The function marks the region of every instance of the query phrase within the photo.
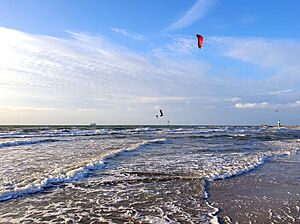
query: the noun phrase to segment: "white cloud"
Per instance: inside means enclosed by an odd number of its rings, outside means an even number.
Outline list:
[[[39,107],[34,107],[18,106],[10,106],[2,105],[0,108],[0,110],[5,111],[17,111],[21,112],[26,111],[52,111],[59,110],[59,108],[55,108]]]
[[[240,109],[258,108],[268,108],[269,104],[266,102],[262,102],[264,103],[236,103],[234,106],[235,108]]]
[[[135,101],[140,102],[147,103],[151,103],[155,102],[155,103],[159,102],[163,102],[180,101],[185,101],[190,98],[189,97],[177,96],[156,96],[158,97],[150,96],[151,97],[144,96],[140,96],[142,97],[137,97],[136,96]]]
[[[233,102],[237,102],[241,100],[239,97],[234,97],[233,99],[232,97],[230,101]]]
[[[210,48],[219,53],[223,54],[224,56],[236,59],[236,63],[244,63],[240,65],[252,66],[259,69],[260,79],[265,81],[264,84],[262,80],[260,83],[264,85],[264,89],[268,88],[270,92],[275,92],[282,88],[289,89],[300,89],[300,78],[299,74],[300,66],[300,42],[289,39],[271,39],[250,37],[246,38],[230,37],[208,37],[206,44],[210,46]],[[261,88],[257,88],[258,90],[262,90]]]
[[[195,96],[201,96],[205,89],[189,88],[202,81],[213,83],[206,75],[207,69],[201,62],[185,61],[167,56],[147,55],[135,52],[111,42],[99,35],[95,36],[84,33],[70,33],[71,37],[65,39],[39,35],[34,35],[6,28],[0,28],[0,98],[2,105],[13,108],[19,107],[18,111],[32,110],[32,116],[27,120],[34,120],[34,114],[37,108],[58,108],[62,110],[76,110],[80,112],[92,110],[101,112],[101,118],[109,119],[105,122],[111,122],[120,115],[122,108],[133,108],[137,111],[148,109],[144,106],[149,103],[162,103],[179,102],[184,104],[188,95]],[[212,92],[206,86],[206,93]],[[138,108],[134,107],[139,104]]]
[[[268,93],[271,95],[279,95],[293,92],[293,90],[279,90],[277,91],[272,91]]]
[[[275,80],[267,81],[232,78],[223,73],[223,76],[213,76],[214,72],[213,64],[209,64],[201,58],[181,53],[189,50],[189,41],[181,38],[182,46],[178,45],[179,50],[169,49],[170,45],[162,46],[160,51],[154,54],[137,52],[112,42],[101,35],[95,35],[69,32],[70,36],[66,38],[57,38],[49,36],[35,35],[0,27],[0,113],[0,123],[77,123],[92,122],[109,124],[114,123],[146,123],[157,122],[152,120],[155,105],[164,108],[169,114],[173,114],[172,120],[176,123],[198,123],[196,121],[217,122],[232,103],[237,103],[238,108],[253,107],[274,107],[279,105],[257,103],[253,106],[243,104],[241,99],[250,102],[276,102],[278,95],[268,94],[283,89],[300,89],[293,86],[297,82],[290,84],[279,82]],[[289,108],[296,108],[299,104],[295,94],[287,94],[279,101]],[[228,119],[237,117],[235,113],[242,113],[238,110],[233,110]],[[232,46],[227,46],[224,52],[229,51]],[[287,63],[281,67],[289,68]]]
[[[295,108],[300,107],[300,100],[297,101],[292,103],[282,104],[277,105],[277,108]]]
[[[271,104],[267,102],[259,103],[236,103],[234,106],[235,108],[240,109],[254,109],[252,108],[259,109],[272,109],[289,108],[295,108],[300,107],[300,100],[297,100],[296,102],[281,104]]]
[[[215,45],[222,51],[224,55],[233,58],[238,59],[242,61],[259,65],[264,67],[281,68],[300,66],[300,43],[290,40],[276,40],[250,37],[248,38],[226,37],[210,37],[208,41],[211,45]]]
[[[204,17],[210,8],[214,6],[217,1],[218,0],[197,0],[195,4],[179,19],[174,23],[167,28],[167,30],[170,30],[181,29],[189,26],[200,19]]]
[[[114,27],[110,29],[114,32],[130,38],[138,41],[143,41],[145,37],[143,35],[135,33],[132,33],[124,29],[119,28],[115,27]]]
[[[226,98],[223,100],[228,101],[235,103],[233,102],[237,102],[241,101],[241,98],[239,97],[234,97],[232,98]]]
[[[187,54],[192,52],[193,51],[198,50],[196,47],[196,38],[179,37],[175,37],[174,39],[173,37],[173,43],[168,45],[168,48],[172,51],[174,51],[183,54]]]
[[[209,102],[218,102],[218,100],[217,99],[213,97],[203,96],[176,96],[172,95],[174,96],[137,96],[132,98],[134,102],[141,103],[155,103],[160,102],[158,103],[163,103],[180,102],[186,104],[184,105],[189,105],[190,103],[190,101]]]

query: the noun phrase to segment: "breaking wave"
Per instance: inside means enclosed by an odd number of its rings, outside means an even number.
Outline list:
[[[144,146],[153,143],[162,143],[166,142],[166,138],[160,139],[145,140],[139,143],[133,144],[126,148],[116,149],[104,154],[99,155],[98,157],[94,157],[93,159],[77,165],[69,168],[65,173],[54,174],[48,177],[41,180],[36,180],[31,183],[26,185],[22,187],[18,187],[11,184],[7,184],[2,187],[2,193],[0,193],[0,202],[21,197],[25,195],[31,194],[35,193],[40,192],[49,187],[66,182],[75,181],[88,177],[91,173],[104,167],[106,160],[114,157],[119,155],[124,152],[134,151],[139,149]]]

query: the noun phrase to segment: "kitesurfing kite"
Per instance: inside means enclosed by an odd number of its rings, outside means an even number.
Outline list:
[[[200,48],[201,50],[204,41],[204,37],[201,35],[197,34],[196,36],[198,40],[198,48]]]

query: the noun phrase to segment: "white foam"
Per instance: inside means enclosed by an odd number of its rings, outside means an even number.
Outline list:
[[[213,209],[213,212],[209,212],[208,215],[210,218],[210,223],[213,224],[219,224],[217,213],[219,212],[219,209],[218,208],[213,206],[207,201],[206,202],[207,206]]]
[[[67,137],[86,136],[91,136],[105,134],[109,134],[115,131],[111,130],[105,129],[89,129],[85,130],[79,129],[51,129],[49,130],[37,130],[27,131],[21,130],[8,132],[4,133],[0,133],[0,138],[23,138],[44,137]]]
[[[4,142],[0,143],[0,148],[16,146],[23,145],[29,145],[33,144],[46,143],[50,142],[59,141],[55,139],[41,139],[39,140],[30,140],[20,141]]]
[[[214,173],[213,171],[204,178],[210,181],[211,181],[219,179],[225,179],[230,177],[239,175],[250,171],[258,167],[263,164],[266,158],[267,157],[263,156],[261,157],[257,157],[252,159],[252,161],[244,161],[245,163],[236,164],[230,168],[224,167],[225,171],[221,170],[216,170]]]
[[[135,128],[134,131],[140,132],[144,132],[153,131],[156,129],[152,129],[148,127],[142,127],[140,128]]]
[[[245,173],[253,170],[260,166],[265,162],[267,158],[275,156],[290,155],[296,153],[299,149],[299,145],[295,142],[285,142],[275,141],[268,144],[272,145],[273,147],[277,146],[281,149],[277,150],[272,150],[262,153],[255,154],[250,156],[249,160],[240,161],[236,163],[233,161],[234,166],[229,166],[226,163],[218,169],[212,170],[211,169],[210,173],[203,178],[209,181],[213,181],[217,179],[223,179],[228,178]],[[207,191],[204,191],[204,196],[206,200],[207,206],[214,209],[214,211],[208,214],[211,219],[209,223],[219,223],[217,214],[219,210],[218,208],[212,206],[207,200],[209,196]],[[269,210],[270,215],[272,216],[272,212]],[[292,219],[294,217],[288,217]]]
[[[70,171],[65,174],[62,174],[56,177],[52,177],[46,178],[39,182],[40,183],[35,183],[29,184],[23,187],[15,187],[14,190],[10,191],[0,194],[0,201],[3,201],[20,197],[27,194],[31,194],[39,192],[48,187],[54,184],[56,184],[71,181],[80,179],[84,177],[92,170],[98,169],[104,166],[104,162],[101,160],[96,163],[92,164],[88,164],[83,167],[78,168]]]
[[[82,164],[72,168],[64,173],[57,173],[53,176],[49,176],[49,177],[42,180],[37,180],[32,183],[26,185],[22,187],[12,186],[9,189],[13,188],[13,190],[2,190],[3,193],[0,194],[0,202],[20,197],[25,195],[30,194],[36,193],[41,191],[48,187],[51,187],[52,185],[67,182],[78,180],[87,177],[90,172],[103,168],[107,159],[114,157],[118,155],[123,152],[136,150],[145,145],[152,143],[162,143],[167,140],[163,138],[160,139],[145,140],[139,143],[133,144],[126,148],[117,149],[115,150],[111,150],[109,153],[103,154],[88,161]]]
[[[210,218],[210,223],[213,224],[219,224],[217,213],[219,212],[219,208],[212,206],[213,205],[209,203],[208,200],[209,195],[205,187],[204,189],[204,197],[206,204],[208,207],[213,209],[213,211],[208,213],[208,215]]]
[[[289,156],[295,154],[299,149],[299,143],[294,141],[287,142],[275,141],[266,143],[272,148],[268,151],[259,152],[247,155],[245,154],[242,158],[235,157],[230,161],[217,161],[217,167],[211,170],[205,175],[205,179],[211,181],[218,179],[224,179],[239,175],[245,173],[249,172],[257,168],[265,163],[266,159],[276,156],[280,156],[287,155]]]

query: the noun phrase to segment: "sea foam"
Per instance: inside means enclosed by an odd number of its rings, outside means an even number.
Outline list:
[[[26,185],[22,187],[11,186],[8,191],[2,188],[2,192],[0,194],[0,202],[8,200],[17,198],[25,195],[30,194],[36,193],[42,191],[47,188],[61,183],[79,180],[86,177],[91,173],[104,167],[107,160],[116,156],[121,154],[120,153],[132,151],[140,149],[143,146],[153,143],[162,143],[166,142],[166,138],[158,139],[145,140],[138,143],[133,144],[128,147],[119,149],[111,150],[110,152],[103,154],[77,166],[70,169],[64,173],[59,173],[55,175],[50,175],[49,177],[42,180],[37,180],[32,183]]]

